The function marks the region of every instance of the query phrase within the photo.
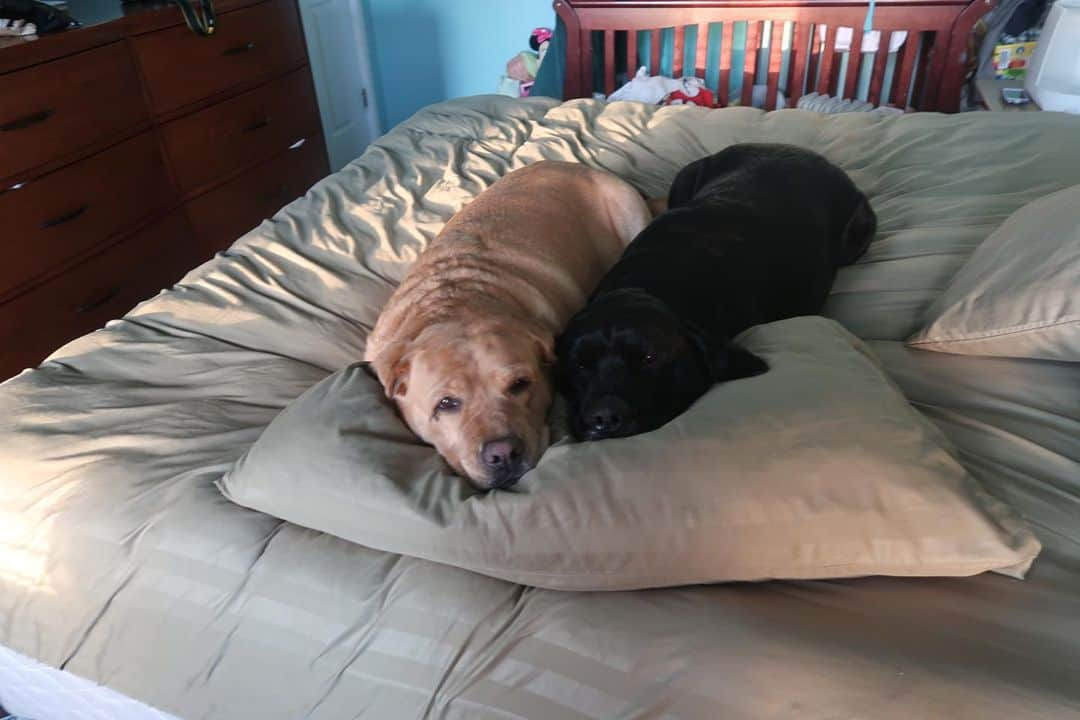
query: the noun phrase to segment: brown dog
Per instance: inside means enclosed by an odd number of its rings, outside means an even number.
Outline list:
[[[533,467],[549,442],[546,419],[553,395],[548,370],[553,361],[554,338],[573,314],[582,308],[598,281],[652,217],[642,197],[628,184],[610,174],[569,163],[543,161],[506,175],[455,215],[416,262],[388,302],[368,340],[365,356],[413,432],[437,449],[450,465],[480,488],[507,488]]]

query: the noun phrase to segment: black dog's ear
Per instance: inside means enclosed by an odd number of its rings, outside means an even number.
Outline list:
[[[674,209],[683,206],[694,198],[701,189],[705,185],[712,179],[736,169],[743,161],[743,154],[730,152],[730,148],[708,156],[703,157],[687,165],[678,172],[674,179],[668,195],[668,209]]]
[[[719,382],[755,376],[766,372],[769,368],[768,364],[762,359],[725,338],[714,338],[697,326],[687,323],[689,336],[699,350],[704,360],[711,379],[715,382]]]
[[[768,364],[761,358],[729,341],[724,343],[723,353],[725,356],[722,367],[714,367],[713,376],[715,380],[720,381],[751,377],[765,373],[769,370]]]
[[[838,264],[845,265],[852,264],[866,252],[876,233],[877,218],[865,195],[860,192],[858,203],[842,233]]]
[[[678,208],[691,200],[706,179],[709,171],[710,157],[705,157],[689,164],[680,170],[674,179],[668,194],[667,209]]]

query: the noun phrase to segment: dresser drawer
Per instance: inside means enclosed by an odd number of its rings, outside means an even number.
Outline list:
[[[162,128],[168,163],[183,194],[223,177],[233,171],[280,153],[298,140],[311,137],[319,131],[319,117],[309,70],[306,66],[279,79],[201,111],[169,123]]]
[[[289,202],[305,193],[309,187],[329,172],[320,134],[307,139],[300,147],[287,151],[223,184],[219,187],[190,201],[187,205],[189,218],[196,237],[196,246],[202,260],[227,247],[234,241]]]
[[[108,45],[23,70],[0,75],[0,178],[10,176],[67,154],[133,126],[147,117],[136,70],[124,43],[117,42]]]
[[[261,4],[225,13],[219,16],[215,33],[208,37],[198,36],[183,25],[134,37],[132,42],[146,81],[153,111],[160,113],[170,111],[241,84],[269,77],[302,62],[306,56],[296,7],[293,0],[270,0]]]
[[[95,256],[70,271],[0,306],[0,380],[38,363],[64,343],[102,326],[109,320],[120,317],[141,301],[174,283],[195,264],[192,254],[190,230],[182,213],[176,213]]]
[[[102,152],[13,189],[0,193],[0,217],[4,222],[3,242],[0,246],[0,295],[101,243],[108,238],[134,226],[139,220],[163,208],[173,196],[153,133],[146,132]]]

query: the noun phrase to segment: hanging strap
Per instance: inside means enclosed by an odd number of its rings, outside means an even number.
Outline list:
[[[873,16],[876,4],[876,0],[870,0],[865,18],[863,31],[867,33],[871,32],[873,28]]]
[[[207,37],[214,33],[216,22],[213,0],[201,0],[202,14],[199,13],[189,0],[173,0],[180,10],[189,29],[201,36]]]

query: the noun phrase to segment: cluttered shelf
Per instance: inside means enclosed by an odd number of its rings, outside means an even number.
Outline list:
[[[140,0],[133,2],[118,0],[58,0],[48,3],[48,7],[62,11],[75,23],[67,27],[55,28],[49,33],[38,32],[32,21],[11,19],[40,11],[25,0],[0,0],[0,74],[79,52],[130,36],[162,29],[178,24],[179,16],[171,0]],[[219,14],[255,4],[261,0],[217,0],[214,4]]]

